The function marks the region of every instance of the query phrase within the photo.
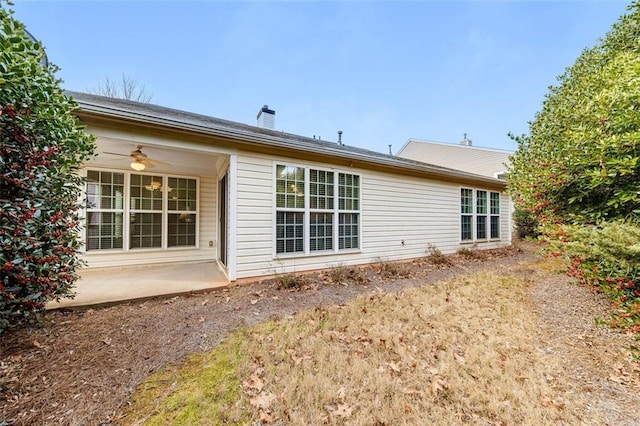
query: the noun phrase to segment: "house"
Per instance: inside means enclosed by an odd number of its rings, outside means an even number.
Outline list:
[[[475,147],[465,134],[463,140],[458,144],[454,144],[421,140],[410,138],[396,155],[400,157],[466,171],[473,173],[504,179],[507,171],[507,167],[510,163],[509,156],[513,154],[512,151]]]
[[[256,127],[159,106],[69,91],[79,105],[76,114],[89,132],[97,136],[97,156],[83,167],[82,173],[87,177],[83,259],[88,263],[81,273],[76,301],[67,303],[83,304],[195,290],[189,276],[199,267],[211,274],[211,282],[200,283],[201,289],[252,278],[388,260],[403,260],[425,256],[428,245],[434,245],[444,253],[453,253],[462,247],[493,248],[510,245],[510,207],[502,180],[331,142],[273,130],[275,113],[265,105],[258,114]],[[111,294],[89,300],[81,297],[99,289],[111,288]],[[161,276],[172,276],[172,285],[162,283]],[[143,276],[147,287],[135,292]]]

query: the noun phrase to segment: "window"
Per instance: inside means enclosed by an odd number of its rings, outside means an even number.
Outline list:
[[[197,180],[193,178],[183,178],[155,175],[89,170],[87,174],[87,222],[86,251],[109,250],[163,249],[175,247],[195,247],[197,240]],[[124,217],[128,217],[128,223],[124,223]]]
[[[334,172],[330,171],[316,170],[312,169],[309,171],[310,179],[310,233],[309,250],[313,252],[329,250],[334,250],[333,224],[334,216]]]
[[[295,253],[310,254],[360,248],[360,177],[357,175],[305,167],[280,165],[275,165],[275,250],[276,254],[286,254]]]
[[[488,211],[487,200],[487,191],[482,190],[478,190],[476,193],[476,240],[482,240],[487,239],[487,215]]]
[[[196,246],[196,223],[197,213],[196,209],[197,201],[197,181],[193,179],[168,177],[168,188],[171,188],[168,198],[168,237],[167,246],[171,247],[192,246]]]
[[[359,192],[360,185],[359,176],[349,174],[339,173],[339,212],[339,249],[359,248],[359,216],[360,190]]]
[[[500,193],[496,192],[491,192],[490,197],[490,239],[500,239]]]
[[[123,242],[124,192],[124,174],[98,171],[88,171],[87,178],[87,200],[88,204],[86,228],[86,250],[123,249]]]
[[[138,248],[162,248],[162,217],[163,203],[162,176],[156,176],[132,174],[130,177],[130,184],[129,189],[130,197],[130,213],[129,248],[133,249]]]
[[[461,241],[468,241],[473,240],[473,189],[461,188]]]
[[[500,192],[489,192],[485,190],[476,190],[468,188],[461,188],[461,193],[460,211],[461,215],[460,224],[460,237],[462,242],[479,241],[500,238]]]

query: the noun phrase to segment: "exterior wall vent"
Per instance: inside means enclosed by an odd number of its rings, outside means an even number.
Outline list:
[[[269,129],[275,129],[275,111],[270,109],[269,109],[268,105],[264,105],[258,113],[257,116],[257,123],[258,127]]]

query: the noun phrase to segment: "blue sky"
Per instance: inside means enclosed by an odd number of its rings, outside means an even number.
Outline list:
[[[124,73],[142,83],[153,96],[151,103],[256,125],[256,114],[264,103],[276,111],[275,129],[325,140],[337,140],[337,130],[343,130],[343,143],[387,153],[389,143],[394,153],[410,138],[456,143],[467,133],[475,146],[513,150],[517,147],[506,133],[525,134],[549,89],[566,67],[572,65],[583,49],[595,45],[627,9],[627,1],[260,1],[54,1],[16,0],[15,15],[45,45],[49,60],[59,66],[65,89],[88,92],[107,76],[118,78]]]

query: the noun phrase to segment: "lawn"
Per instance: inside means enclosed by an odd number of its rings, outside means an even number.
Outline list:
[[[543,345],[544,335],[531,298],[532,269],[516,269],[509,271],[488,270],[466,274],[430,285],[390,294],[379,288],[346,304],[308,310],[299,314],[239,330],[211,352],[191,357],[186,363],[166,369],[149,378],[134,394],[124,424],[260,424],[439,425],[468,424],[481,425],[608,424],[607,413],[592,409],[590,398],[569,373],[561,374],[565,360]]]

